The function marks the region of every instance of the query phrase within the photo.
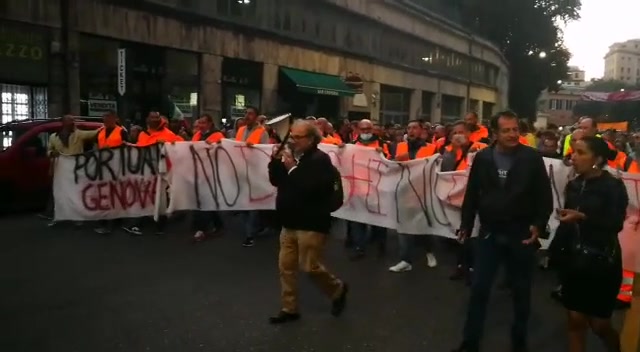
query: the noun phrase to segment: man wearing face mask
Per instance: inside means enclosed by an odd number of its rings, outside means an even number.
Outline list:
[[[435,145],[428,143],[421,137],[423,133],[423,128],[419,121],[415,120],[409,122],[407,128],[407,141],[398,143],[395,152],[395,161],[406,161],[427,158],[437,153]],[[403,272],[412,270],[412,253],[415,236],[406,234],[398,234],[399,245],[400,249],[400,262],[388,269],[392,272]],[[437,260],[432,250],[433,244],[433,238],[430,236],[422,236],[426,241],[427,253],[426,255],[428,267],[433,267],[437,266]]]
[[[369,148],[373,148],[378,152],[384,155],[384,157],[389,158],[389,152],[387,144],[380,140],[377,136],[373,134],[373,123],[367,119],[363,119],[358,124],[358,128],[359,134],[353,144]],[[367,228],[368,224],[353,222],[348,222],[348,240],[352,239],[355,247],[351,257],[352,260],[359,260],[365,256],[365,249],[369,239]],[[384,253],[386,246],[386,229],[381,227],[371,225],[371,239],[378,241],[378,248],[379,254]]]
[[[478,142],[472,142],[469,140],[470,132],[467,125],[464,121],[458,121],[452,125],[450,135],[451,143],[444,147],[444,152],[442,158],[441,171],[445,172],[466,170],[470,166],[469,157],[469,153],[473,153],[485,148],[488,145]],[[457,252],[457,266],[455,271],[450,277],[451,280],[457,280],[466,279],[469,284],[473,270],[473,264],[472,247],[470,243],[458,245]]]

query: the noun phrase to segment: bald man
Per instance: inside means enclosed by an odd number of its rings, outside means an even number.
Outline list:
[[[373,123],[367,119],[363,119],[358,124],[358,128],[359,134],[352,144],[369,148],[373,148],[383,156],[390,159],[388,145],[373,133]],[[365,255],[365,249],[369,241],[368,233],[367,229],[369,225],[364,223],[354,222],[348,222],[348,233],[347,244],[352,240],[354,246],[353,251],[350,257],[353,261],[362,259]],[[378,251],[379,255],[385,252],[386,246],[386,229],[378,226],[371,225],[371,236],[378,244]]]
[[[343,144],[342,140],[338,134],[333,131],[333,128],[329,122],[326,118],[321,117],[316,120],[316,124],[322,135],[323,139],[321,143],[326,144],[342,145]]]

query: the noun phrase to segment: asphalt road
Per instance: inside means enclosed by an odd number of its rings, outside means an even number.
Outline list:
[[[329,304],[304,277],[300,278],[302,320],[286,326],[269,326],[266,318],[278,311],[279,284],[277,270],[277,238],[260,239],[253,248],[242,248],[236,218],[229,218],[229,229],[224,237],[194,245],[184,223],[175,223],[163,238],[152,234],[134,238],[122,232],[106,237],[94,234],[89,226],[78,230],[72,227],[47,228],[44,221],[31,215],[0,219],[2,242],[0,249],[0,351],[7,352],[217,351],[322,352],[387,351],[391,352],[448,351],[459,342],[468,292],[465,285],[448,281],[454,257],[442,245],[438,253],[440,267],[428,269],[424,260],[415,264],[412,272],[399,274],[389,273],[386,268],[396,262],[395,241],[390,237],[390,252],[386,258],[369,257],[358,263],[348,261],[340,240],[330,241],[325,262],[330,269],[350,283],[351,289],[347,309],[342,317],[337,319],[329,315]],[[548,293],[553,283],[552,274],[540,272],[536,279],[531,326],[531,351],[566,351],[563,310],[550,300]],[[507,352],[511,309],[509,293],[495,289],[491,302],[484,346],[487,352]],[[601,351],[601,345],[591,336],[589,351]]]

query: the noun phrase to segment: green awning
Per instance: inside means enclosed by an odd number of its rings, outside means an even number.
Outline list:
[[[311,94],[319,95],[342,96],[351,97],[356,93],[348,87],[340,77],[331,75],[299,70],[288,68],[281,68],[281,70],[288,79],[297,87],[298,91]]]

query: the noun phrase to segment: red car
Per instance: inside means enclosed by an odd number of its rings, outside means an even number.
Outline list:
[[[0,125],[0,135],[2,144],[0,151],[0,192],[2,200],[0,204],[0,213],[4,213],[21,210],[30,210],[41,209],[45,207],[50,197],[52,184],[52,174],[50,168],[50,161],[46,154],[50,135],[59,132],[62,126],[60,120],[43,119],[45,120],[23,120]],[[76,122],[77,128],[85,130],[95,130],[103,126],[100,118],[83,118]],[[91,149],[94,145],[86,145],[85,149]]]

